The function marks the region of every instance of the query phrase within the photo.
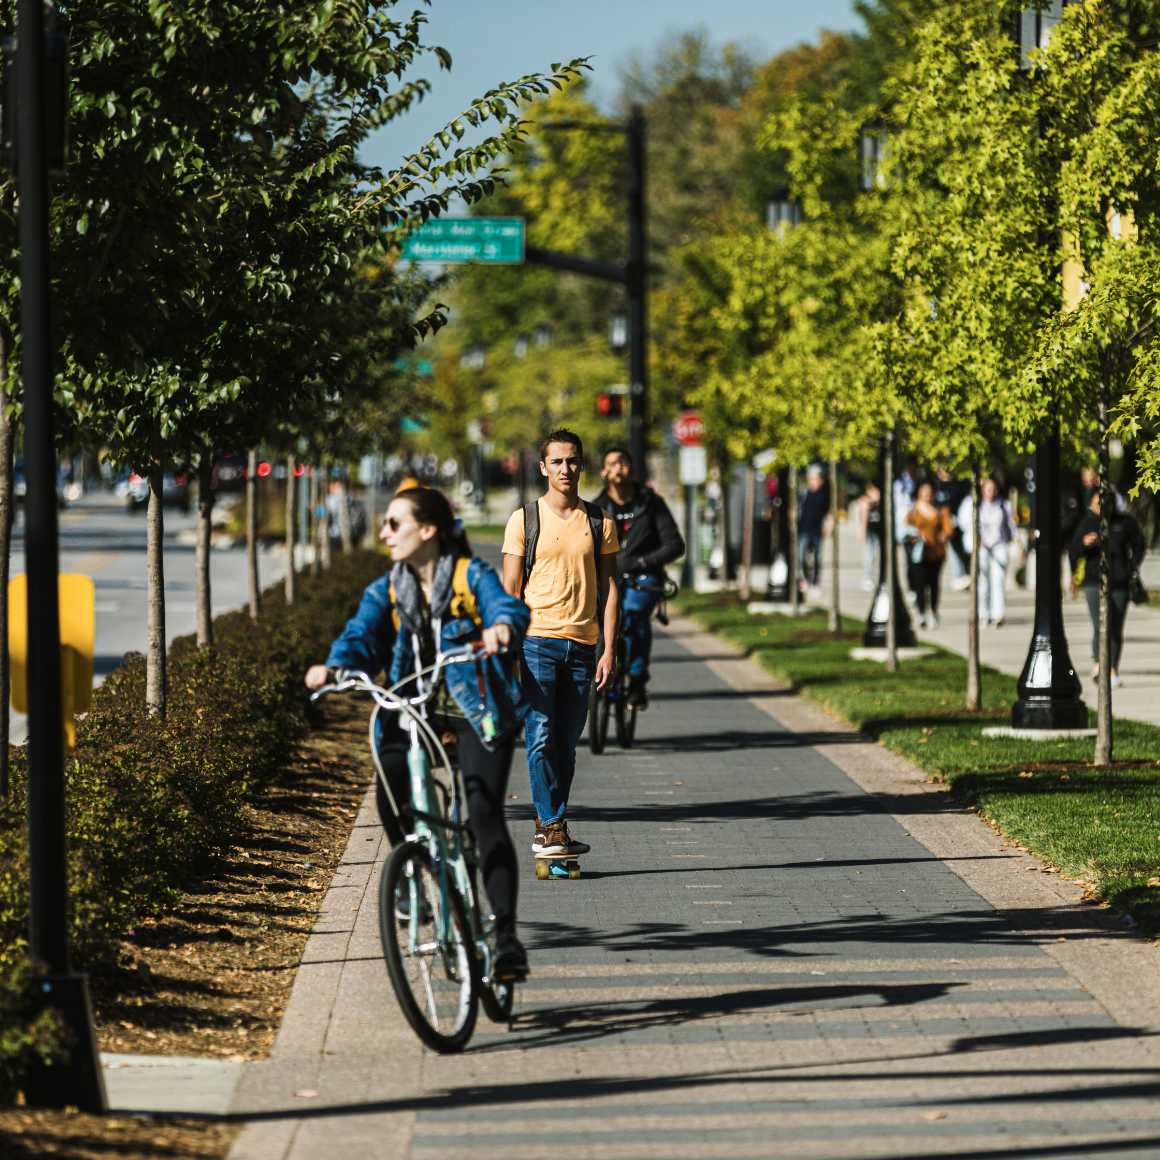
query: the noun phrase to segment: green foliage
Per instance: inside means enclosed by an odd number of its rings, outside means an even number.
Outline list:
[[[193,875],[236,841],[247,825],[246,801],[278,777],[310,717],[301,675],[325,650],[354,609],[363,587],[384,570],[382,556],[363,552],[339,556],[320,579],[302,575],[295,604],[287,608],[280,584],[263,594],[263,622],[256,626],[242,610],[216,618],[213,650],[199,650],[191,637],[177,639],[170,653],[168,714],[163,722],[149,715],[144,702],[145,661],[131,653],[94,695],[92,711],[78,723],[78,746],[66,765],[70,937],[78,960],[92,966],[115,956],[118,938],[144,917],[166,909]],[[32,1051],[49,1051],[53,1044],[49,1025],[22,1022],[21,980],[25,977],[28,876],[26,768],[22,755],[14,759],[12,792],[0,809],[0,1085],[0,1098],[9,1097],[18,1065]]]

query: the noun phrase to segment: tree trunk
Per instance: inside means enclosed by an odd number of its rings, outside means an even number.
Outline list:
[[[732,500],[732,490],[729,480],[730,462],[724,451],[719,451],[721,494],[721,506],[720,539],[722,547],[722,579],[727,584],[736,581],[736,562],[733,555],[733,547],[731,537],[730,515]]]
[[[801,600],[801,589],[799,577],[799,562],[798,519],[799,514],[798,471],[796,466],[790,465],[788,475],[787,518],[788,532],[787,556],[789,595],[792,614],[795,618],[799,615]]]
[[[213,642],[211,565],[212,531],[212,516],[214,504],[214,495],[212,489],[212,473],[213,453],[207,448],[200,457],[198,469],[198,519],[196,533],[195,588],[197,645],[203,649],[211,647]]]
[[[164,566],[163,546],[164,524],[162,502],[163,476],[163,464],[159,458],[150,465],[149,474],[150,487],[147,512],[147,650],[146,705],[150,715],[164,719],[166,707],[166,644]]]
[[[1109,765],[1113,757],[1113,723],[1111,695],[1109,597],[1110,563],[1109,552],[1109,528],[1114,499],[1110,491],[1106,388],[1100,400],[1098,413],[1099,435],[1099,492],[1100,496],[1099,541],[1098,671],[1097,684],[1097,731],[1094,759],[1096,765]]]
[[[979,567],[981,550],[980,537],[980,515],[981,493],[978,469],[972,471],[971,489],[972,503],[972,549],[969,565],[968,651],[967,680],[965,705],[968,711],[978,711],[982,708],[979,624]]]
[[[322,495],[320,479],[320,469],[315,465],[311,470],[309,489],[310,509],[310,530],[312,547],[311,574],[316,577],[321,574],[322,564],[322,557],[320,529],[324,527],[325,519],[318,514],[322,506]]]
[[[338,511],[339,535],[342,553],[347,554],[353,550],[353,537],[350,508],[349,483],[345,470],[339,484],[339,506]]]
[[[841,633],[840,574],[839,528],[838,517],[839,512],[838,479],[838,460],[830,459],[829,474],[831,501],[831,604],[829,616],[829,630],[836,635]]]
[[[746,464],[744,479],[742,545],[742,562],[740,582],[740,594],[743,601],[748,601],[751,593],[751,576],[753,556],[753,531],[755,500],[755,473],[752,466]]]
[[[881,549],[885,554],[885,582],[887,591],[888,607],[886,630],[886,648],[887,652],[885,665],[887,672],[896,672],[898,667],[897,626],[895,595],[897,588],[896,575],[897,559],[895,538],[894,487],[894,461],[895,437],[893,431],[888,437],[884,461],[882,507],[883,515]]]
[[[0,747],[0,798],[6,799],[9,793],[10,757],[9,745],[11,676],[9,660],[9,625],[8,590],[11,568],[10,560],[14,511],[13,504],[13,425],[7,413],[8,397],[8,366],[9,350],[8,335],[0,329]]]
[[[258,550],[258,451],[251,449],[247,457],[246,501],[247,565],[249,592],[249,613],[252,620],[258,622],[260,611],[260,584]]]
[[[295,465],[295,455],[289,454],[287,461],[287,489],[285,515],[286,525],[285,540],[287,560],[284,587],[286,603],[291,606],[295,600],[295,583],[296,579],[295,560],[297,521],[297,480],[294,473]]]
[[[319,525],[319,551],[323,569],[330,569],[332,561],[332,544],[329,525],[329,472],[324,469],[320,489],[320,507],[323,512]]]

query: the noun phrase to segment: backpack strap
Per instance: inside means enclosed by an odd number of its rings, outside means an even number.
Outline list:
[[[534,566],[540,529],[538,502],[534,501],[524,506],[524,560],[523,583],[525,588]],[[603,508],[591,501],[581,500],[589,525],[594,555],[598,562],[603,536],[603,522],[608,517]]]
[[[527,582],[534,566],[540,529],[538,502],[534,500],[523,507],[524,519],[524,537],[525,541],[524,552],[523,588],[526,588]]]
[[[600,554],[600,550],[603,538],[603,522],[607,517],[604,509],[594,502],[582,500],[588,518],[593,547],[594,555],[598,564]]]
[[[456,561],[452,584],[452,596],[449,608],[449,615],[454,619],[469,618],[479,625],[481,620],[475,595],[470,586],[469,580],[470,556],[460,556]]]

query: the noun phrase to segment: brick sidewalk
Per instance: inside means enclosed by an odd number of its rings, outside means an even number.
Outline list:
[[[246,1067],[233,1112],[248,1121],[231,1160],[530,1155],[585,1157],[1157,1156],[1160,1152],[1160,962],[1154,949],[1122,934],[1072,886],[999,841],[980,821],[925,785],[914,769],[773,686],[756,665],[684,622],[658,640],[652,706],[641,722],[638,749],[580,756],[573,829],[593,845],[581,882],[537,882],[531,873],[526,776],[517,754],[511,813],[524,870],[519,911],[535,974],[520,994],[513,1031],[481,1021],[467,1054],[446,1059],[421,1050],[396,1008],[379,951],[374,883],[384,850],[371,812],[364,808],[307,950],[272,1059]]]

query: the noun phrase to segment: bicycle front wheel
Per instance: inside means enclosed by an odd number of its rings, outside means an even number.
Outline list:
[[[424,844],[412,840],[394,849],[380,876],[379,903],[380,932],[390,980],[407,1021],[422,1041],[435,1051],[448,1054],[462,1051],[472,1035],[477,1017],[480,985],[468,921],[462,898],[449,876],[440,874]]]

